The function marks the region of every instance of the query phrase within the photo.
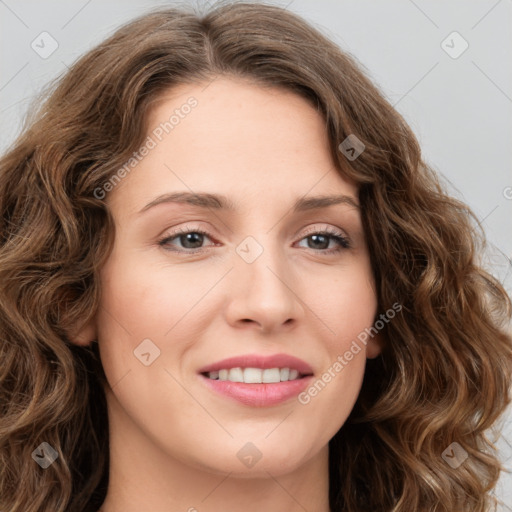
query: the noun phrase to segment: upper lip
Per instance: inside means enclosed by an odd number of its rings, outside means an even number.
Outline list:
[[[224,369],[229,369],[238,367],[245,368],[259,368],[263,369],[278,368],[285,368],[296,369],[301,375],[312,375],[313,371],[310,365],[304,361],[296,357],[282,353],[270,355],[249,354],[227,358],[205,366],[198,370],[199,374]]]

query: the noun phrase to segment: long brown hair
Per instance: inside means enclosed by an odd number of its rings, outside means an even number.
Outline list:
[[[220,75],[242,77],[265,86],[286,88],[306,98],[323,115],[333,158],[342,174],[356,181],[381,314],[398,302],[402,311],[382,329],[386,346],[378,358],[368,361],[361,393],[348,420],[329,443],[330,506],[333,512],[379,511],[480,512],[489,510],[493,502],[490,492],[498,480],[501,466],[487,433],[510,402],[512,363],[512,339],[506,331],[510,315],[510,301],[499,282],[477,264],[483,236],[469,207],[447,195],[436,176],[422,160],[419,145],[410,128],[350,56],[299,17],[278,7],[256,3],[220,4],[200,15],[184,7],[154,11],[129,23],[77,61],[44,95],[22,134],[0,162],[0,509],[12,512],[94,512],[105,498],[108,481],[108,418],[103,387],[106,383],[97,348],[72,344],[69,333],[92,317],[99,306],[99,270],[107,259],[114,240],[114,224],[104,199],[96,193],[141,145],[146,136],[146,119],[153,101],[175,84],[207,82]],[[45,441],[58,453],[58,460],[43,470],[31,455]],[[337,146],[352,134],[366,146],[357,158],[349,160]],[[469,457],[457,468],[447,463],[441,454],[455,442]]]

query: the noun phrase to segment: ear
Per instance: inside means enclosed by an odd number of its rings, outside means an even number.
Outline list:
[[[375,335],[375,336],[371,337],[367,343],[366,350],[366,357],[369,359],[374,359],[380,355],[384,346],[384,339],[380,332]]]
[[[97,339],[96,318],[92,317],[86,324],[79,326],[71,332],[68,333],[69,340],[73,343],[80,346],[89,346]]]

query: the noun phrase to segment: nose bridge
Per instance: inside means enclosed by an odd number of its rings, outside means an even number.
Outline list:
[[[289,268],[286,262],[287,254],[282,240],[280,240],[277,227],[270,230],[263,227],[257,231],[253,230],[251,234],[247,235],[236,247],[235,249],[240,261],[237,262],[237,266],[240,266],[241,272],[249,272],[259,279],[264,279],[268,280],[273,274],[269,269],[279,274],[286,274]]]
[[[258,323],[262,328],[269,329],[298,317],[301,310],[297,295],[293,290],[291,270],[287,263],[284,248],[275,238],[275,231],[256,235],[249,235],[240,242],[235,250],[237,252],[233,278],[237,284],[233,287],[237,290],[231,298],[232,321],[242,321],[252,320]]]
[[[284,262],[285,254],[283,248],[274,240],[272,240],[272,234],[257,235],[257,237],[250,235],[240,242],[236,248],[238,259],[236,265],[240,279],[245,280],[243,276],[247,276],[252,288],[254,289],[271,287],[276,289],[273,291],[279,291],[285,285],[276,275],[281,273],[280,268],[286,269]],[[284,274],[281,279],[286,277]]]

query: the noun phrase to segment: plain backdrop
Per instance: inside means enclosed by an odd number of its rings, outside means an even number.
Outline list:
[[[512,114],[512,0],[449,1],[419,0],[374,1],[364,0],[274,0],[267,2],[283,6],[301,15],[356,58],[399,112],[403,115],[419,139],[425,160],[443,176],[450,192],[470,205],[483,225],[490,245],[485,259],[491,271],[512,291]],[[116,0],[21,0],[0,0],[0,154],[6,150],[21,130],[23,119],[32,98],[48,82],[66,72],[69,65],[125,22],[153,8],[178,4],[170,1]],[[512,470],[512,423],[510,419],[505,423],[504,436],[498,444],[507,469]],[[512,476],[504,473],[497,491],[503,511],[512,511]],[[189,2],[195,6],[207,6],[207,1]]]

